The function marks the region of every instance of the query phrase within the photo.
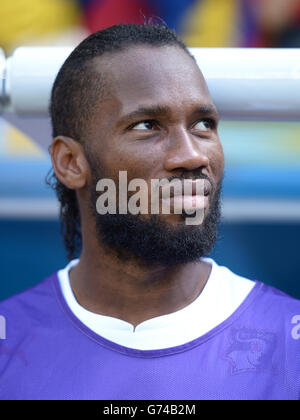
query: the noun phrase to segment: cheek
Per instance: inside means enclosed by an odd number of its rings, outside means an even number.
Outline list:
[[[126,149],[124,148],[103,154],[102,160],[105,171],[109,174],[112,179],[117,179],[119,175],[119,171],[127,171],[128,180],[136,178],[147,180],[151,175],[158,162],[160,154],[157,150],[152,151],[152,148],[141,147],[129,148]]]
[[[116,151],[115,162],[116,167],[120,170],[128,170],[128,178],[135,178],[148,179],[159,163],[162,158],[162,145],[149,139],[145,140],[133,141],[125,144]]]

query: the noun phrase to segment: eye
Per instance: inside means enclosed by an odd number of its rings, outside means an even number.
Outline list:
[[[215,124],[214,120],[210,119],[206,119],[198,122],[192,127],[194,128],[203,131],[208,131],[214,129],[216,124]]]
[[[149,130],[153,130],[156,126],[154,121],[150,120],[145,120],[147,121],[143,121],[131,126],[130,128],[133,130],[145,130],[143,131]]]

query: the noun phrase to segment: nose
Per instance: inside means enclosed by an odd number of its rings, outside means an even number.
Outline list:
[[[196,138],[184,128],[181,128],[172,133],[172,135],[170,134],[167,151],[164,163],[164,169],[170,172],[181,169],[188,171],[192,171],[201,167],[207,167],[209,164],[209,159],[206,153],[205,149],[201,143],[201,138]]]

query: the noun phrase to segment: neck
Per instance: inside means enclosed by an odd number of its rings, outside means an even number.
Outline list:
[[[79,264],[71,270],[70,275],[71,285],[75,296],[80,305],[92,312],[103,315],[113,317],[129,322],[135,327],[142,322],[152,318],[168,314],[180,310],[194,301],[202,291],[209,277],[211,269],[210,265],[202,261],[169,267],[149,267],[136,260],[121,260],[112,252],[100,247],[95,243],[83,248]]]

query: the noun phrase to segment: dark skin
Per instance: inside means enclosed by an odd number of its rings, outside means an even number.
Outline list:
[[[218,115],[201,72],[193,60],[179,47],[163,47],[135,46],[125,51],[107,55],[96,59],[94,65],[99,66],[106,75],[106,93],[92,115],[86,139],[90,151],[101,164],[106,174],[117,183],[119,170],[127,170],[129,181],[134,178],[142,178],[150,185],[151,179],[161,179],[199,169],[210,179],[213,187],[210,200],[217,183],[221,180],[224,169],[224,156],[217,130]],[[70,273],[71,286],[78,302],[89,311],[121,319],[135,326],[146,320],[180,310],[194,301],[202,291],[209,277],[211,269],[210,265],[201,261],[169,267],[157,266],[150,267],[136,259],[120,260],[114,251],[100,245],[95,233],[95,222],[91,214],[87,186],[91,179],[91,171],[82,146],[77,140],[61,136],[53,140],[52,153],[53,166],[58,179],[68,187],[76,190],[80,208],[83,246],[79,264]],[[177,215],[159,215],[173,226],[184,221]]]

